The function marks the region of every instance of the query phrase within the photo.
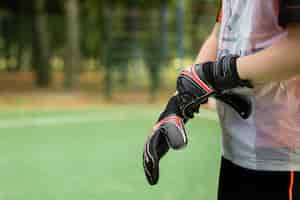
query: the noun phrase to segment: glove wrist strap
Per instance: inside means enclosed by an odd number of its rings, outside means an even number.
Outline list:
[[[245,80],[241,79],[238,73],[237,68],[237,62],[238,56],[229,56],[224,58],[226,59],[229,59],[229,63],[228,61],[229,66],[227,66],[231,68],[232,76],[232,78],[237,82],[237,86],[244,87],[253,88],[253,86],[249,80]]]

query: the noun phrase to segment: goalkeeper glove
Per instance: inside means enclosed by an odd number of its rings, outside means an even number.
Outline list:
[[[208,62],[201,64],[197,64],[187,69],[182,71],[177,80],[177,87],[179,107],[182,114],[185,118],[190,118],[191,113],[194,107],[196,107],[202,103],[207,101],[208,97],[213,96],[222,101],[228,104],[236,110],[240,115],[244,119],[248,118],[251,112],[251,104],[250,100],[243,96],[232,92],[229,90],[238,87],[247,87],[251,88],[252,86],[250,82],[246,80],[241,80],[237,72],[236,61],[238,57],[230,55],[222,58],[216,62]]]
[[[144,146],[143,159],[143,165],[145,174],[148,181],[150,185],[154,185],[158,182],[159,176],[159,162],[162,157],[167,153],[170,148],[175,149],[179,149],[185,147],[187,144],[187,137],[186,132],[184,126],[184,120],[181,116],[178,106],[177,97],[173,96],[169,101],[165,109],[160,116],[159,119],[153,129],[152,134],[148,138]]]

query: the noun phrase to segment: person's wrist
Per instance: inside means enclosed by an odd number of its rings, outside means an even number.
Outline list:
[[[216,62],[212,62],[204,63],[202,66],[205,79],[216,91],[223,92],[221,91],[240,87],[247,87],[252,88],[252,86],[251,82],[247,80],[240,77],[237,66],[237,62],[239,57],[234,55],[228,55],[221,58]]]
[[[253,88],[253,84],[251,80],[250,82],[248,75],[247,77],[247,73],[243,70],[241,61],[240,57],[235,59],[237,60],[235,61],[236,63],[235,62],[236,73],[240,80],[245,83],[247,87]]]

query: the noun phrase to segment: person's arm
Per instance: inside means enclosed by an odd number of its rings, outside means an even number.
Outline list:
[[[214,27],[212,32],[206,40],[202,46],[195,61],[195,63],[201,63],[211,61],[215,61],[217,58],[218,38],[220,28],[220,24],[221,23],[217,22]]]
[[[178,149],[182,148],[187,145],[187,135],[184,126],[188,119],[193,118],[195,112],[199,109],[198,105],[190,109],[186,109],[189,111],[182,112],[181,108],[185,107],[185,103],[181,102],[181,99],[178,94],[170,98],[168,103],[164,110],[161,114],[150,136],[147,138],[143,154],[143,162],[144,172],[149,184],[154,185],[158,183],[159,177],[159,164],[162,157],[168,152],[170,148],[174,149]],[[219,23],[217,23],[214,28],[211,34],[208,38],[204,43],[196,59],[196,63],[211,61],[215,61],[217,53],[217,45],[218,41],[217,37],[219,29]],[[177,92],[183,88],[192,88],[196,86],[190,82],[193,81],[187,81],[182,87],[178,87],[178,81],[177,84]],[[202,95],[208,94],[207,93],[204,88],[203,90],[200,89]]]
[[[220,28],[220,22],[217,22],[214,27],[212,32],[203,44],[199,52],[195,61],[195,64],[212,61],[216,61],[217,57],[218,41],[219,34]],[[204,105],[207,106],[209,108],[215,108],[216,106],[216,104],[215,99],[211,98],[209,98],[207,103]]]
[[[240,78],[246,80],[250,80],[254,85],[257,83],[264,83],[272,81],[277,81],[284,80],[296,75],[300,75],[300,23],[292,23],[287,26],[288,33],[287,37],[283,38],[279,41],[275,43],[270,47],[262,51],[255,54],[239,58],[237,61],[237,68]]]

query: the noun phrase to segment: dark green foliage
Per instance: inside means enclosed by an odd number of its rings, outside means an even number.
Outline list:
[[[104,85],[104,94],[110,98],[116,85],[124,89],[131,87],[132,77],[139,76],[138,71],[131,69],[141,67],[139,63],[144,63],[149,76],[149,91],[153,99],[157,91],[163,83],[159,80],[165,68],[175,58],[181,59],[195,57],[201,45],[213,27],[218,4],[218,0],[188,0],[184,1],[176,0],[156,0],[152,1],[134,0],[78,0],[79,11],[77,20],[79,28],[78,46],[80,56],[72,55],[78,59],[79,66],[76,73],[92,70],[98,70],[104,74],[105,83],[98,83]],[[65,0],[44,0],[43,12],[37,15],[34,5],[39,0],[0,0],[0,59],[6,58],[5,70],[35,70],[37,77],[37,83],[46,82],[41,84],[46,86],[50,83],[52,70],[65,70],[60,67],[49,65],[54,57],[63,60],[71,56],[72,51],[67,50],[70,46],[70,40],[68,32],[69,23],[66,17]],[[44,20],[43,31],[38,33],[36,20],[40,20],[41,15]],[[24,65],[24,57],[29,57],[32,50],[32,68]],[[97,60],[96,65],[92,69],[84,64],[88,60]],[[45,37],[48,42],[42,42],[44,46],[38,46],[40,39]],[[68,62],[64,62],[64,69],[68,66]],[[137,74],[130,74],[132,71]]]
[[[80,30],[79,9],[79,5],[78,0],[65,0],[64,3],[65,12],[66,26],[65,36],[66,36],[65,56],[64,77],[64,85],[66,89],[73,89],[77,86],[79,77],[79,73],[81,69],[81,62],[80,39]]]
[[[50,54],[49,37],[48,24],[48,20],[47,15],[45,9],[45,0],[35,0],[34,5],[33,29],[33,43],[32,47],[33,59],[33,65],[35,70],[36,76],[36,82],[37,86],[42,87],[48,87],[51,81],[51,77]]]

